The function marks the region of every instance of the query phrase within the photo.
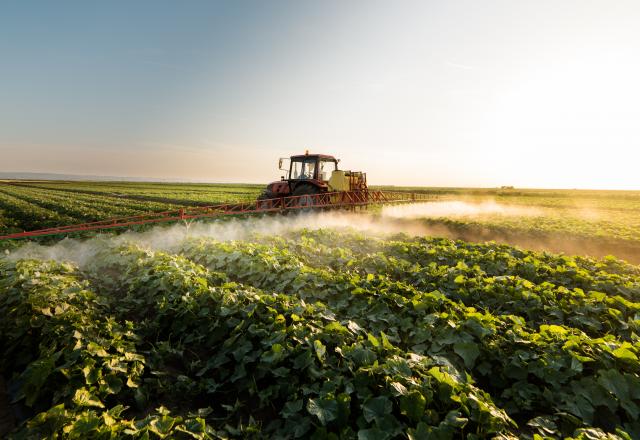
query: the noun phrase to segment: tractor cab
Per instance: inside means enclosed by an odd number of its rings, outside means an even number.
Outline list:
[[[259,199],[267,199],[280,197],[316,194],[328,192],[362,190],[366,190],[366,174],[361,172],[343,171],[338,169],[339,160],[330,155],[318,154],[311,154],[307,152],[303,155],[295,155],[288,158],[279,159],[278,169],[285,172],[280,181],[270,183]]]
[[[294,156],[290,157],[290,165],[288,173],[288,178],[283,180],[295,181],[294,184],[302,180],[313,180],[319,183],[329,181],[332,172],[338,169],[338,160],[331,156],[325,155],[306,155]]]

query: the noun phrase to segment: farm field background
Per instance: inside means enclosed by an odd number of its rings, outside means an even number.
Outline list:
[[[432,227],[433,234],[473,241],[495,240],[534,249],[597,256],[612,254],[635,263],[640,263],[640,191],[481,189],[405,187],[382,187],[376,188],[403,191],[425,192],[436,197],[433,205],[387,209],[382,213],[385,217],[417,221]],[[204,206],[219,203],[256,200],[264,185],[232,184],[183,184],[118,182],[17,181],[0,181],[0,233],[4,233],[99,220],[148,212],[176,209],[182,206]],[[380,215],[380,210],[371,209],[372,215]]]
[[[640,209],[640,192],[593,191],[421,189],[439,197],[432,203],[389,207],[357,214],[344,212],[260,217],[165,225],[117,233],[84,235],[76,239],[47,238],[38,242],[11,242],[0,259],[0,433],[16,438],[68,437],[73,438],[352,438],[367,439],[540,438],[619,439],[640,438],[640,266],[620,260],[615,250],[633,251],[640,241],[636,215]],[[39,181],[0,183],[4,231],[51,226],[185,206],[255,198],[263,186]],[[550,246],[558,239],[615,251],[611,257],[593,258],[523,249]],[[496,243],[473,243],[489,237],[526,241],[522,248]]]

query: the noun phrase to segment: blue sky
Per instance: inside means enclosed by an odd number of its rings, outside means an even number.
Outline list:
[[[278,177],[277,158],[309,149],[342,157],[343,167],[367,171],[372,183],[443,186],[501,186],[640,189],[637,167],[640,157],[640,26],[640,4],[633,1],[453,1],[382,1],[93,2],[2,2],[0,15],[0,171],[35,171],[217,181],[266,182]]]

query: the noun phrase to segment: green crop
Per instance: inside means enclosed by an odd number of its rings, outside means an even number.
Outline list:
[[[0,259],[0,373],[7,380],[10,397],[20,416],[12,438],[322,438],[394,439],[515,438],[640,438],[640,388],[640,268],[612,258],[600,260],[532,252],[507,246],[398,235],[378,238],[337,230],[295,231],[281,236],[257,235],[245,241],[222,242],[207,238],[189,238],[167,253],[99,238],[86,242],[93,252],[81,265],[34,259]]]
[[[178,209],[185,206],[198,206],[237,201],[255,200],[262,189],[263,185],[178,184],[116,182],[64,182],[48,181],[28,182],[16,181],[9,183],[0,183],[0,233],[39,229],[48,227],[103,220],[146,213]]]

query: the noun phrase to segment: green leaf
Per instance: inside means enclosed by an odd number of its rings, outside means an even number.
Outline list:
[[[406,395],[400,397],[400,406],[401,414],[405,415],[414,422],[419,422],[423,416],[425,411],[426,403],[426,399],[418,390],[413,390]]]
[[[106,350],[101,346],[94,342],[89,342],[87,345],[86,349],[89,354],[94,355],[100,357],[104,357],[108,356],[108,354]]]
[[[314,343],[313,341],[315,352],[317,357],[320,362],[324,362],[324,360],[326,353],[326,346],[319,340],[314,340]]]
[[[172,417],[168,415],[162,415],[161,417],[155,418],[150,422],[150,431],[163,438],[167,437],[171,432],[173,427],[177,420],[177,418]]]
[[[393,405],[389,398],[385,396],[380,396],[378,397],[370,398],[362,405],[363,415],[367,422],[378,421],[382,419],[386,415],[391,413]]]
[[[309,350],[305,350],[299,355],[294,359],[294,369],[301,370],[307,367],[312,364],[313,360],[313,353]]]
[[[350,403],[351,405],[351,396],[346,393],[341,393],[336,396],[336,400],[338,403],[338,412],[337,423],[341,426],[347,425],[349,422],[349,418],[351,414]]]
[[[332,333],[343,334],[348,333],[348,329],[335,320],[324,327],[324,331],[328,333]]]
[[[301,411],[303,407],[303,402],[300,398],[298,400],[286,402],[282,411],[280,412],[283,417],[288,418]]]
[[[349,320],[351,321],[348,321],[347,327],[352,333],[356,334],[359,332],[363,331],[363,330],[356,322]]]
[[[317,399],[309,399],[307,406],[307,411],[312,415],[316,416],[322,425],[325,426],[329,422],[337,418],[338,408],[338,403],[335,399],[331,398],[321,398]]]
[[[631,351],[626,348],[622,347],[621,347],[612,351],[612,353],[616,358],[629,361],[638,361],[638,357]]]
[[[123,384],[122,380],[118,377],[114,375],[110,375],[105,378],[106,384],[106,390],[103,390],[110,394],[115,394],[119,393],[122,388]]]
[[[442,424],[457,428],[461,428],[465,426],[468,422],[468,418],[462,417],[459,411],[453,410],[448,412]]]
[[[22,374],[22,378],[24,381],[21,391],[27,399],[25,401],[28,406],[32,406],[36,402],[39,397],[39,391],[45,384],[50,375],[53,373],[57,359],[61,356],[61,352],[54,354],[54,355],[38,359],[31,363]]]
[[[382,345],[384,349],[388,350],[392,350],[395,348],[394,347],[390,342],[387,336],[384,332],[381,332]]]
[[[409,440],[424,440],[428,439],[433,438],[432,433],[432,428],[426,424],[420,421],[415,429],[409,428],[407,432],[407,437],[408,435]]]
[[[261,359],[264,363],[269,364],[277,363],[279,361],[283,358],[285,354],[285,350],[281,344],[276,343],[272,345],[270,350],[263,353]]]
[[[392,387],[394,395],[397,396],[404,395],[408,392],[406,387],[402,384],[398,382],[393,382],[389,384]]]
[[[540,332],[547,332],[552,334],[556,336],[562,336],[568,333],[568,330],[561,326],[557,325],[548,325],[544,324],[540,326]]]
[[[466,343],[462,342],[454,344],[453,348],[455,353],[459,355],[463,360],[467,368],[472,369],[474,366],[476,360],[480,353],[478,346],[474,343]]]
[[[546,436],[554,436],[558,431],[557,425],[554,421],[553,417],[549,416],[539,416],[530,420],[527,425],[537,429],[540,434]]]
[[[347,356],[359,367],[373,364],[377,359],[376,354],[371,350],[367,348],[360,347],[356,347],[347,353]]]
[[[204,435],[207,427],[205,419],[197,417],[193,419],[189,419],[185,421],[183,427],[179,426],[177,429],[192,436],[193,438],[198,439],[202,439],[206,438]]]
[[[87,389],[81,388],[76,391],[73,398],[73,402],[77,405],[83,407],[93,407],[104,408],[104,404],[96,397],[91,394]]]
[[[600,370],[599,373],[598,383],[610,392],[620,400],[625,400],[629,399],[629,391],[624,377],[619,371],[612,369],[607,370]]]
[[[69,433],[72,436],[78,438],[90,438],[89,434],[93,431],[100,426],[101,418],[90,412],[89,413],[85,413],[77,420],[73,424]]]

